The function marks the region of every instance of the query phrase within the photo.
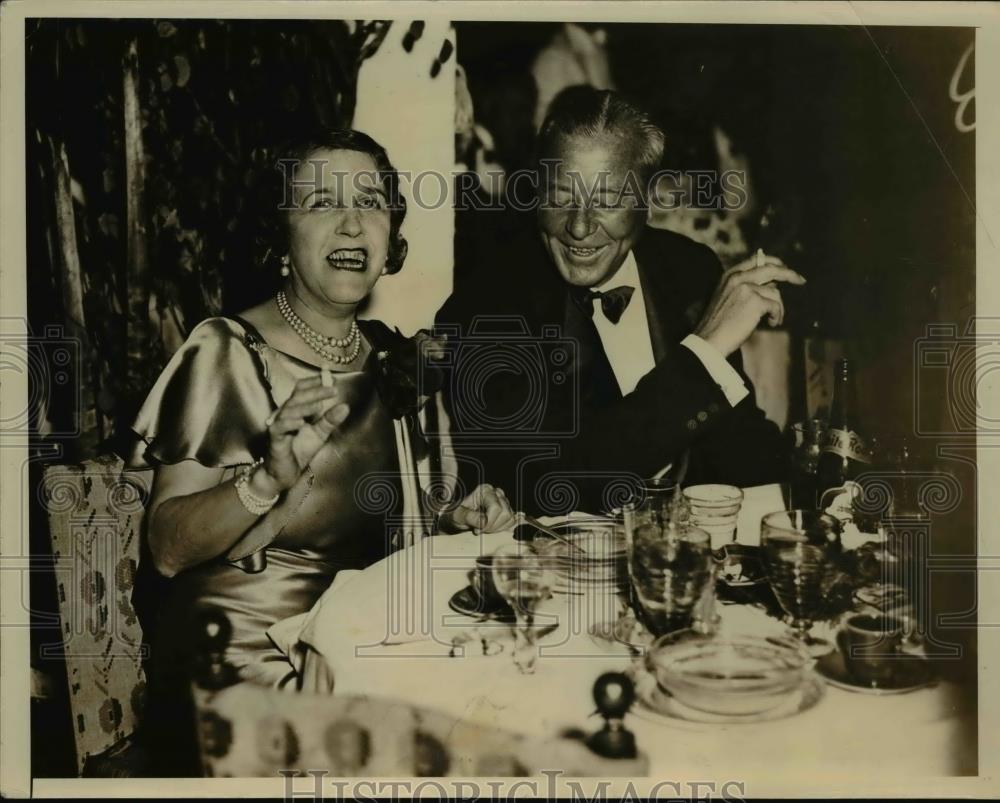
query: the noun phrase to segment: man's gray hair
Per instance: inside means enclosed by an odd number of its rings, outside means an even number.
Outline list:
[[[637,143],[637,169],[646,179],[654,173],[662,160],[665,139],[662,130],[652,122],[648,114],[631,103],[618,93],[610,90],[598,90],[585,84],[564,89],[552,102],[539,132],[538,150],[540,157],[553,153],[557,138],[623,136]]]

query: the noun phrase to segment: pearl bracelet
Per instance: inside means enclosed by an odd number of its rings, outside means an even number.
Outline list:
[[[235,488],[240,501],[247,511],[256,516],[262,516],[271,510],[279,499],[280,493],[268,499],[258,497],[250,491],[248,485],[251,474],[257,468],[263,465],[263,458],[259,458],[253,463],[244,467],[240,476],[235,483]]]

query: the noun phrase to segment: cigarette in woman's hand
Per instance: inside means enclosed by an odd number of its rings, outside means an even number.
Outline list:
[[[333,377],[332,373],[327,366],[323,366],[321,369],[321,383],[323,387],[333,387]]]
[[[765,255],[762,248],[758,248],[756,252],[755,259],[755,267],[761,267],[764,265]]]

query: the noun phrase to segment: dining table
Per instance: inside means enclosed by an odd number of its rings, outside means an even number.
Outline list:
[[[622,609],[612,610],[605,599],[591,600],[585,595],[554,595],[539,611],[540,620],[550,616],[552,624],[538,642],[539,655],[532,674],[521,673],[511,657],[510,624],[454,611],[450,601],[468,584],[475,559],[515,542],[512,531],[487,534],[437,535],[423,538],[362,571],[342,572],[311,611],[272,627],[271,636],[291,656],[303,679],[303,692],[383,696],[436,708],[462,720],[545,738],[596,731],[602,724],[592,697],[595,678],[606,672],[634,672],[638,659],[634,647],[595,635],[601,621],[612,622]],[[817,700],[808,708],[778,720],[717,723],[665,717],[634,703],[623,722],[648,760],[650,778],[741,779],[752,795],[752,782],[795,777],[831,790],[849,778],[851,783],[904,781],[927,776],[950,776],[969,773],[970,735],[976,724],[958,684],[942,680],[903,694],[868,694],[817,681]],[[717,603],[719,634],[787,635],[787,625],[758,605]],[[746,488],[734,540],[749,545],[760,544],[760,517],[785,507],[780,485]],[[849,548],[872,536],[844,533],[844,548]]]

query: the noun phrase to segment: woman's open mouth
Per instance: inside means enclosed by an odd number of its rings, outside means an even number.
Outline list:
[[[367,254],[364,249],[356,248],[351,249],[338,249],[327,255],[326,260],[332,267],[341,270],[345,270],[359,272],[364,272],[367,267]]]

